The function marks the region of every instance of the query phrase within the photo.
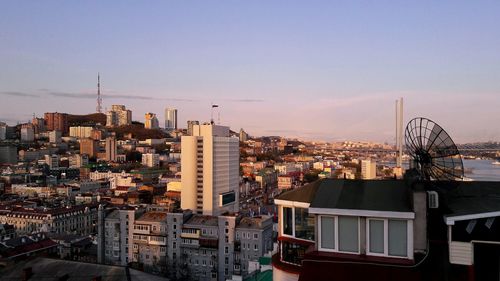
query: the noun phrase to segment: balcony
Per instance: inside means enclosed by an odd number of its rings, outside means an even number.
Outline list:
[[[200,230],[198,229],[183,229],[180,235],[182,237],[180,238],[195,239],[199,239],[200,237]]]
[[[218,238],[202,237],[199,240],[199,244],[201,247],[208,248],[217,249],[218,247]]]

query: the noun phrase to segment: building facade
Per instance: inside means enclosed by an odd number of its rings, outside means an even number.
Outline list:
[[[145,114],[145,120],[144,127],[147,129],[158,129],[159,127],[159,122],[156,116],[156,114],[148,112],[148,113]]]
[[[69,130],[68,119],[68,114],[64,113],[60,113],[54,112],[56,113],[45,113],[44,116],[46,128],[49,131],[59,131],[63,133],[63,134],[67,134]]]
[[[165,111],[165,129],[170,130],[177,130],[177,109],[173,108],[166,108]]]
[[[109,127],[114,127],[119,126],[130,125],[132,121],[132,113],[130,110],[126,109],[125,105],[112,105],[112,108],[106,114],[106,126]]]
[[[199,214],[210,215],[219,215],[225,212],[237,212],[239,208],[238,202],[239,194],[239,142],[237,138],[233,138],[229,136],[229,127],[206,124],[204,125],[193,125],[193,136],[182,136],[181,141],[182,192],[181,203],[182,209],[190,209]]]

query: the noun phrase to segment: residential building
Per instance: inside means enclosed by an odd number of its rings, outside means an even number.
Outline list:
[[[46,155],[44,156],[45,160],[45,163],[51,168],[49,169],[54,169],[59,167],[59,159],[60,161],[59,155],[53,154],[51,155]]]
[[[2,209],[0,212],[0,223],[7,223],[15,226],[17,234],[29,234],[33,232],[48,232],[60,234],[63,233],[73,233],[85,235],[96,233],[97,215],[97,206],[94,204],[84,204],[71,207],[62,207],[49,209],[47,208],[28,208]]]
[[[69,167],[72,168],[78,168],[86,166],[89,164],[89,156],[86,154],[74,154],[69,157]]]
[[[60,113],[54,112],[56,113],[45,113],[44,116],[46,128],[49,131],[59,131],[63,133],[63,134],[67,134],[69,130],[68,119],[68,114],[64,113]]]
[[[54,130],[49,132],[49,142],[52,143],[61,143],[61,139],[62,135],[61,131]]]
[[[162,274],[167,274],[167,213],[159,211],[150,211],[145,213],[134,222],[132,233],[132,256],[131,261],[135,263],[141,264],[146,272],[154,272]]]
[[[17,147],[12,145],[8,145],[0,144],[0,164],[13,164],[17,163],[17,155],[18,157],[17,151]]]
[[[45,120],[44,118],[40,118],[34,117],[31,122],[33,125],[34,126],[34,130],[35,134],[39,134],[40,133],[45,132],[46,128],[45,124]]]
[[[361,160],[361,175],[362,179],[375,179],[376,177],[376,163],[371,161],[370,159],[366,160]]]
[[[33,142],[34,140],[34,129],[32,125],[30,124],[26,124],[22,126],[21,131],[21,141],[24,142]]]
[[[278,184],[278,189],[283,190],[291,189],[293,186],[293,177],[291,176],[285,176],[281,175],[283,176],[278,176],[277,180]]]
[[[86,154],[90,157],[96,157],[97,155],[98,148],[98,144],[96,140],[86,138],[84,139],[80,139],[80,154]]]
[[[107,137],[105,141],[105,160],[108,161],[112,162],[116,162],[117,158],[117,142],[115,137],[113,136],[111,137]]]
[[[149,167],[158,167],[160,162],[160,155],[155,153],[145,153],[147,154],[142,154],[142,165]]]
[[[130,125],[132,121],[132,113],[130,110],[126,109],[125,105],[112,105],[112,108],[106,114],[107,119],[106,120],[106,126],[109,127],[113,127],[126,125]]]
[[[3,140],[7,139],[6,138],[7,125],[4,123],[0,122],[0,141]]]
[[[145,114],[145,120],[144,127],[147,129],[158,129],[159,127],[159,122],[156,116],[156,114],[148,112],[148,113]]]
[[[248,140],[249,137],[247,133],[241,128],[239,134],[239,138],[240,142],[244,142]]]
[[[199,121],[192,120],[188,120],[187,123],[187,134],[188,136],[192,136],[193,134],[193,126],[195,125],[199,125]]]
[[[165,129],[170,130],[177,130],[177,109],[173,108],[166,108],[165,111]]]
[[[498,276],[500,266],[497,262],[500,257],[500,225],[495,222],[500,214],[499,190],[496,182],[434,181],[420,181],[410,176],[404,180],[350,180],[324,179],[279,195],[274,201],[278,208],[278,239],[279,245],[277,254],[273,256],[273,280],[331,280],[333,272],[336,280],[488,280],[488,276]]]
[[[102,204],[99,206],[98,223],[98,253],[98,258],[97,262],[107,264],[125,266],[130,262],[129,257],[132,256],[133,250],[132,252],[133,231],[135,220],[143,211],[130,207],[114,208],[105,210]]]
[[[183,136],[181,139],[181,150],[182,156],[181,160],[182,174],[181,178],[182,186],[181,207],[184,209],[189,209],[199,214],[210,215],[219,215],[225,212],[237,212],[239,207],[238,201],[239,197],[238,193],[239,185],[239,142],[237,138],[232,138],[229,134],[229,127],[213,125],[213,124],[193,125],[193,136]]]
[[[91,138],[92,134],[93,127],[75,126],[77,127],[69,127],[69,136],[77,138]]]

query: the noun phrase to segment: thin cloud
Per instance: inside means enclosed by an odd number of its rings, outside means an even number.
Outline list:
[[[23,92],[7,91],[3,91],[5,92],[0,92],[1,95],[13,96],[20,97],[40,97],[39,95]]]
[[[144,100],[158,100],[181,101],[194,101],[190,99],[174,98],[159,98],[150,96],[128,95],[122,94],[112,95],[102,94],[102,99],[121,99]],[[93,93],[79,93],[57,92],[50,92],[46,94],[51,96],[68,98],[83,99],[95,99],[97,96]]]
[[[264,100],[262,99],[224,99],[223,101],[231,102],[235,102],[250,103],[255,103],[264,102]]]

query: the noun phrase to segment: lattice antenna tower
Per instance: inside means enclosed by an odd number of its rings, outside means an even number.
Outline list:
[[[97,91],[97,105],[96,109],[97,113],[102,113],[102,99],[100,91],[100,75],[98,72],[98,76]]]

